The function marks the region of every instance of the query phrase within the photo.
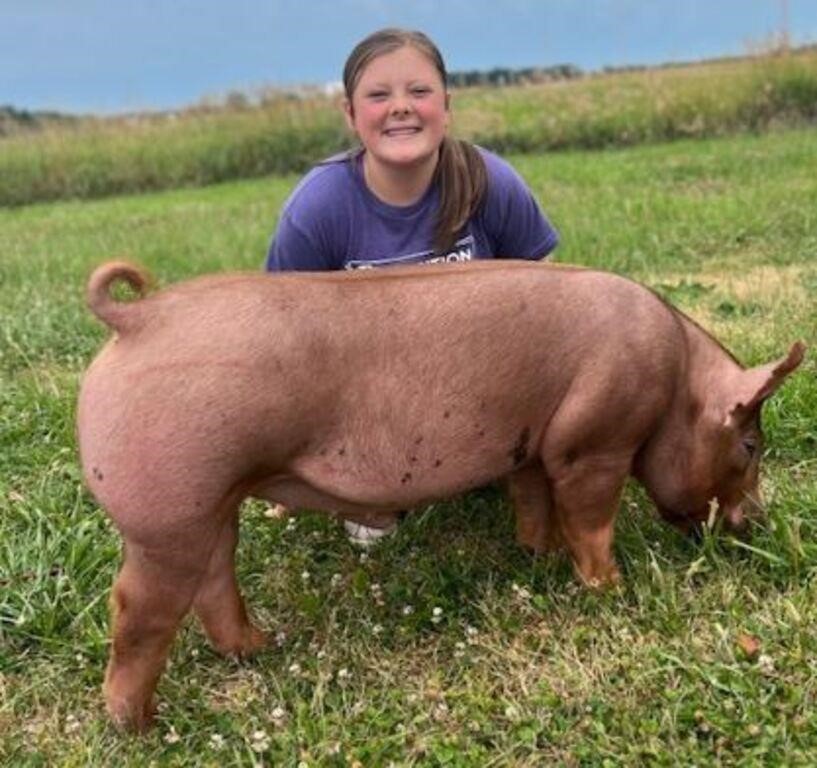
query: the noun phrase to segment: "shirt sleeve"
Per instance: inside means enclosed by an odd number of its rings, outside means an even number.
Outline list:
[[[284,205],[277,228],[269,246],[265,267],[266,271],[327,271],[342,268],[338,254],[343,250],[343,243],[348,234],[341,223],[345,215],[341,202],[345,197],[343,189],[338,180],[344,178],[341,166],[329,166],[323,165],[315,168],[307,174],[295,188]]]
[[[488,154],[485,158],[488,171],[488,186],[483,216],[487,230],[493,241],[496,257],[539,260],[548,256],[560,242],[558,232],[542,212],[538,203],[523,179],[512,166],[497,156]]]
[[[269,247],[265,265],[266,271],[274,272],[283,271],[325,271],[334,269],[330,254],[318,243],[314,233],[309,232],[307,228],[298,225],[289,210],[285,208]]]

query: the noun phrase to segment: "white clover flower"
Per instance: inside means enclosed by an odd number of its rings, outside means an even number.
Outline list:
[[[383,627],[379,624],[375,624],[372,628],[372,633],[375,635],[380,635],[383,631]]]
[[[301,577],[302,581],[306,582],[310,580],[311,576],[312,575],[306,570],[302,572]]]
[[[773,658],[766,654],[762,654],[758,657],[757,664],[762,674],[767,675],[772,675],[775,671]]]
[[[225,744],[225,740],[223,736],[219,733],[215,733],[210,736],[209,745],[213,750],[218,751],[224,748]]]
[[[337,678],[339,681],[343,681],[347,680],[351,678],[351,674],[347,668],[341,668],[337,674]]]
[[[337,573],[331,577],[330,584],[332,587],[336,587],[341,584],[342,578],[341,574]]]
[[[403,616],[407,616],[411,615],[414,611],[414,609],[412,605],[405,605],[402,610]]]
[[[179,734],[176,732],[175,727],[171,725],[169,730],[164,737],[164,741],[168,744],[175,744],[179,742],[181,738]]]
[[[443,609],[440,607],[434,607],[432,613],[432,622],[436,624],[442,621]]]
[[[81,723],[74,714],[69,714],[66,718],[64,727],[65,733],[71,733],[75,732],[80,729]]]
[[[268,750],[270,745],[269,737],[264,730],[258,730],[253,733],[251,739],[251,749],[257,753],[262,753]]]
[[[278,706],[271,712],[271,717],[274,721],[279,722],[285,719],[287,715],[286,710],[282,707]]]
[[[296,675],[300,674],[301,670],[300,664],[297,662],[293,662],[289,667],[289,671],[291,674]]]

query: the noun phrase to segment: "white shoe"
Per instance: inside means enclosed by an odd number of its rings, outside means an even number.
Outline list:
[[[344,520],[344,525],[350,542],[355,546],[363,548],[369,548],[384,538],[394,534],[398,527],[398,523],[394,522],[390,525],[383,528],[370,527],[365,525],[348,520]]]
[[[275,503],[269,505],[263,514],[266,518],[280,520],[287,519],[290,515],[290,510],[282,504]]]

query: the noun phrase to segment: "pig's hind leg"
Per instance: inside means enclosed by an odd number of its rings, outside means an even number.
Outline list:
[[[226,655],[244,656],[262,648],[266,641],[266,636],[249,621],[243,600],[238,587],[235,569],[235,553],[238,540],[238,516],[236,510],[224,523],[210,559],[207,572],[195,596],[194,609],[202,624],[208,637],[216,650]]]
[[[153,695],[179,624],[189,609],[205,573],[212,543],[206,538],[178,536],[164,546],[145,546],[142,542],[126,539],[124,562],[114,585],[111,598],[112,616],[112,642],[104,689],[108,711],[117,726],[140,731],[148,727],[153,717]]]
[[[235,580],[234,555],[237,533],[237,495],[233,492],[216,502],[214,493],[201,489],[198,495],[185,494],[177,483],[172,494],[154,494],[135,500],[132,496],[114,506],[125,543],[123,564],[112,591],[112,645],[104,689],[108,710],[117,726],[140,731],[146,729],[152,720],[154,692],[179,625],[193,605],[215,646],[224,652],[246,653],[263,643],[263,636],[249,624]],[[144,509],[176,510],[175,514],[145,514]],[[185,515],[181,510],[196,510]],[[159,484],[150,486],[154,492]]]

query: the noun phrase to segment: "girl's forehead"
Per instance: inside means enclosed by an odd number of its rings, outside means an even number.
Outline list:
[[[372,80],[389,76],[419,76],[426,77],[430,74],[436,75],[438,79],[442,79],[434,62],[429,55],[411,45],[407,44],[399,48],[381,53],[372,57],[361,70],[357,79],[358,85],[363,79]]]

